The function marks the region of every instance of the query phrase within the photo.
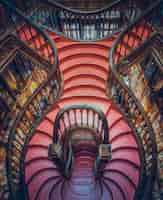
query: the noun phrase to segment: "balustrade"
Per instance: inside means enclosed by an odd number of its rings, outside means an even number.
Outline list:
[[[127,118],[132,124],[136,131],[136,133],[140,138],[142,142],[145,155],[145,159],[147,163],[145,165],[147,175],[151,175],[152,172],[153,174],[153,167],[152,167],[155,155],[153,151],[154,145],[152,139],[154,139],[154,135],[151,139],[152,131],[152,129],[150,125],[147,121],[145,115],[141,114],[143,113],[141,107],[138,102],[136,98],[134,98],[133,94],[129,92],[129,90],[117,79],[113,77],[112,78],[111,82],[109,86],[111,91],[110,92],[109,96],[112,97],[116,104],[118,104],[121,109],[126,116]]]
[[[53,134],[53,141],[54,143],[49,146],[49,156],[55,163],[58,167],[62,174],[68,177],[70,176],[73,163],[73,153],[72,146],[78,144],[82,149],[83,142],[90,145],[87,148],[91,149],[91,143],[94,147],[94,140],[96,141],[95,147],[100,149],[99,150],[95,164],[95,174],[98,175],[98,173],[101,169],[101,163],[107,163],[111,158],[111,148],[109,144],[109,132],[107,119],[105,117],[104,113],[100,110],[89,105],[85,105],[79,104],[81,105],[75,105],[64,108],[57,114],[54,125]],[[86,134],[82,135],[82,130]],[[93,137],[89,136],[93,134]]]
[[[14,124],[8,124],[7,131],[9,136],[8,141],[7,165],[9,186],[12,192],[16,195],[20,188],[22,174],[21,170],[21,159],[23,159],[22,153],[26,147],[26,141],[33,132],[35,127],[46,113],[49,108],[56,100],[61,89],[61,80],[57,66],[57,51],[53,42],[45,31],[39,27],[47,29],[56,30],[63,33],[67,36],[79,40],[91,40],[100,39],[120,30],[131,22],[140,12],[133,6],[128,7],[119,1],[104,9],[93,12],[80,12],[65,8],[59,4],[50,1],[40,4],[37,9],[33,12],[31,18],[35,23],[25,16],[18,10],[4,0],[0,1],[10,12],[10,19],[12,23],[16,25],[14,34],[42,57],[47,68],[52,75],[48,76],[45,82],[42,82],[32,95],[23,105],[21,112],[19,112]],[[118,68],[120,65],[121,61],[126,61],[132,51],[141,45],[148,37],[152,35],[153,29],[149,23],[153,18],[153,14],[159,6],[159,0],[149,8],[141,18],[137,18],[136,22],[128,26],[120,35],[111,52],[111,70],[109,79],[110,95],[119,106],[131,123],[135,130],[135,132],[142,142],[142,148],[144,152],[145,158],[144,168],[150,183],[148,189],[150,192],[156,167],[156,159],[157,155],[156,148],[155,139],[151,125],[148,121],[141,106],[138,102],[134,95],[122,81],[119,76]],[[70,110],[65,110],[61,112],[59,118],[54,126],[54,142],[57,142],[66,131],[76,126],[87,127],[95,129],[104,143],[108,143],[108,130],[107,123],[104,116],[100,113],[97,114],[96,110],[85,105],[81,108],[72,106]],[[41,25],[37,26],[36,22]],[[18,22],[21,25],[17,26]],[[10,91],[12,97],[12,92]]]
[[[71,106],[60,111],[57,116],[55,121],[54,128],[54,139],[53,139],[55,143],[61,138],[61,136],[65,135],[65,132],[74,128],[79,127],[92,129],[98,134],[98,138],[103,142],[106,144],[108,143],[109,139],[108,132],[108,128],[107,121],[104,114],[99,110],[88,105],[84,105],[80,104],[82,105],[77,105]]]
[[[30,135],[31,134],[38,123],[42,118],[50,107],[56,100],[58,96],[60,89],[60,84],[61,80],[57,77],[54,74],[53,79],[52,79],[42,86],[38,88],[30,98],[18,116],[14,125],[13,130],[9,130],[12,132],[9,136],[9,140],[8,155],[7,154],[8,160],[8,171],[10,171],[9,176],[9,180],[13,180],[10,183],[12,187],[13,188],[14,188],[16,192],[20,186],[21,176],[20,166],[22,157],[22,152],[25,147],[25,142],[26,140]]]
[[[15,8],[15,6],[4,0],[1,0],[0,2],[4,7],[9,16],[8,19],[10,24],[12,24],[12,29],[14,33],[18,38],[24,42],[35,51],[44,59],[48,62],[49,62],[49,67],[53,66],[55,68],[57,61],[57,56],[56,58],[57,52],[57,51],[54,44],[54,41],[49,37],[47,32],[41,29],[38,25],[34,23],[19,10],[20,9]]]
[[[124,26],[129,24],[136,16],[140,14],[140,9],[136,6],[136,2],[127,1],[125,4],[118,0],[110,4],[104,8],[94,11],[81,11],[68,8],[54,1],[48,1],[46,3],[42,1],[40,5],[34,11],[31,16],[31,19],[40,24],[46,29],[53,31],[62,33],[68,37],[72,38],[76,40],[84,40],[82,41],[91,40],[95,40],[110,36],[114,33],[120,31]]]
[[[14,62],[18,68],[18,72],[23,67],[27,68],[24,73],[25,77],[23,77],[23,72],[18,83],[23,82],[22,86],[27,88],[23,88],[23,92],[27,92],[27,96],[20,95],[20,90],[17,91],[9,90],[11,96],[15,99],[16,103],[22,103],[14,108],[16,110],[10,110],[9,115],[5,118],[5,122],[7,120],[5,129],[3,131],[3,140],[8,144],[7,159],[7,176],[10,193],[12,199],[22,198],[19,193],[21,186],[21,166],[22,152],[25,147],[25,143],[30,134],[34,129],[36,124],[40,121],[49,108],[56,100],[61,90],[61,79],[59,69],[57,69],[58,58],[57,55],[57,51],[53,40],[49,38],[48,34],[37,25],[34,23],[19,10],[14,6],[8,2],[1,0],[0,3],[4,6],[5,10],[9,13],[9,20],[12,25],[12,33],[16,39],[12,41],[13,46],[15,46],[18,52],[20,48],[25,53],[23,59],[15,59]],[[26,76],[28,76],[29,72],[32,79],[26,82]],[[37,79],[38,84],[34,83],[34,79]],[[31,87],[26,87],[31,85],[28,83],[32,83]],[[31,72],[34,72],[33,76],[32,76]],[[16,111],[16,115],[12,114]],[[14,42],[19,40],[16,44]],[[15,107],[11,106],[12,109]],[[4,80],[6,81],[6,77]],[[22,88],[21,86],[18,88]],[[41,79],[40,74],[42,77]]]
[[[108,83],[108,88],[110,88],[108,92],[110,97],[117,103],[122,111],[126,116],[131,123],[135,130],[135,133],[140,139],[145,156],[145,162],[144,167],[146,174],[144,181],[146,180],[146,186],[143,183],[137,191],[141,190],[142,186],[145,186],[145,193],[143,198],[147,198],[149,192],[146,192],[152,190],[152,186],[156,175],[157,159],[157,150],[155,134],[151,124],[141,104],[138,99],[134,96],[135,88],[133,92],[130,87],[130,81],[128,76],[129,70],[135,61],[135,56],[140,57],[138,53],[142,52],[144,47],[146,47],[145,43],[153,34],[154,30],[151,24],[154,17],[160,4],[160,1],[158,1],[153,4],[139,17],[132,23],[121,33],[111,49],[110,56],[111,71],[109,76]]]
[[[159,11],[160,1],[157,1],[152,5],[139,17],[132,23],[127,27],[126,27],[124,31],[121,32],[118,38],[114,44],[114,46],[111,50],[111,58],[114,60],[110,61],[116,65],[117,63],[117,68],[123,61],[124,58],[127,63],[127,58],[125,57],[129,57],[133,50],[139,47],[145,42],[147,38],[148,38],[152,35],[154,31],[154,26],[153,28],[154,23],[152,23],[155,18],[157,17],[157,12],[159,15]]]
[[[9,191],[7,179],[6,165],[6,156],[7,150],[5,145],[0,143],[0,199],[7,200],[9,196]]]
[[[1,125],[1,137],[3,137],[3,140],[7,142],[8,136],[10,134],[9,130],[15,121],[15,119],[21,110],[28,100],[39,86],[47,80],[49,75],[47,74],[52,70],[45,67],[46,63],[39,60],[38,62],[37,57],[32,59],[31,55],[37,55],[33,52],[29,53],[29,49],[25,46],[13,36],[9,36],[6,40],[1,47],[2,50],[9,54],[11,58],[7,56],[3,57],[3,62],[1,62],[1,67],[0,78],[1,76],[0,85],[0,105],[1,111],[0,115]],[[13,48],[10,47],[13,43]]]

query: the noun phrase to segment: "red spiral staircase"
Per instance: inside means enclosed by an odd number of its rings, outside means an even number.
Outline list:
[[[143,164],[142,151],[139,139],[135,134],[133,127],[128,121],[117,105],[107,96],[106,83],[110,76],[111,69],[108,67],[109,51],[118,35],[117,33],[107,38],[98,41],[82,42],[69,39],[61,35],[48,30],[48,35],[55,43],[58,54],[58,67],[62,77],[63,85],[61,96],[58,99],[51,107],[47,114],[41,120],[30,136],[26,141],[26,145],[24,149],[23,166],[24,171],[23,176],[26,194],[30,200],[51,200],[55,199],[60,200],[66,199],[79,200],[104,200],[108,199],[117,200],[131,200],[135,198],[137,191],[140,186],[142,178]],[[86,143],[87,148],[83,150],[82,145],[73,146],[74,159],[71,176],[67,179],[59,170],[55,163],[50,159],[48,154],[49,146],[53,141],[53,129],[57,114],[64,107],[80,104],[89,104],[100,109],[105,114],[108,124],[109,143],[111,144],[112,154],[112,158],[105,166],[100,176],[96,177],[93,168],[97,153],[97,149],[90,149],[88,143]],[[121,57],[128,55],[128,50],[136,47],[149,37],[153,30],[149,24],[143,21],[131,30],[130,35],[126,36],[116,50],[114,59],[117,61]],[[27,43],[36,50],[53,64],[55,60],[52,49],[40,35],[28,25],[25,25],[16,30],[21,40]],[[86,134],[82,129],[79,135]],[[49,77],[53,81],[53,74]],[[73,116],[68,119],[73,121]]]
[[[64,85],[62,96],[42,121],[38,127],[30,140],[25,160],[25,173],[30,199],[62,199],[62,193],[65,194],[67,199],[99,199],[99,195],[91,196],[92,192],[92,185],[94,181],[92,165],[95,158],[91,155],[87,156],[80,154],[75,157],[73,172],[72,177],[67,181],[57,170],[53,163],[48,158],[48,147],[51,142],[52,144],[53,130],[53,125],[58,111],[65,106],[82,103],[97,106],[103,110],[107,118],[109,126],[110,141],[112,148],[112,159],[104,170],[104,174],[100,179],[101,184],[97,185],[95,191],[102,190],[101,199],[133,199],[139,181],[140,169],[140,159],[139,148],[133,133],[123,116],[118,109],[106,95],[105,86],[108,74],[108,48],[110,48],[115,37],[97,42],[83,43],[72,41],[52,33],[48,33],[55,41],[59,54],[59,63],[60,69],[63,75]],[[151,30],[147,26],[146,28],[147,32]]]

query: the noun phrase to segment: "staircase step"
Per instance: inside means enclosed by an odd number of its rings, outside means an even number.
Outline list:
[[[70,77],[69,79],[65,79],[64,82],[64,90],[68,89],[69,88],[73,87],[77,85],[85,85],[87,86],[89,82],[89,85],[93,85],[93,86],[95,85],[100,88],[104,90],[105,90],[105,80],[98,77],[99,76],[91,75],[85,75],[79,74],[81,75]],[[80,73],[80,70],[79,71]]]
[[[61,97],[64,98],[74,96],[81,96],[85,95],[89,97],[90,96],[99,96],[105,98],[106,98],[106,96],[104,92],[105,90],[96,86],[86,85],[76,85],[78,86],[74,86],[70,88],[64,90],[64,95]]]
[[[57,199],[58,200],[63,200],[64,195],[63,188],[64,180],[60,179],[59,181],[54,184],[49,196],[49,200]]]
[[[40,170],[46,169],[49,168],[56,168],[56,166],[46,157],[37,157],[37,159],[27,160],[26,159],[25,166],[26,182],[28,182],[30,178]]]
[[[53,189],[53,188],[55,185],[55,183],[57,188],[57,182],[62,179],[60,177],[58,178],[54,178],[52,177],[54,176],[50,177],[48,181],[47,181],[45,185],[44,183],[44,186],[40,192],[37,199],[50,200],[49,198],[50,194],[50,193]]]
[[[68,70],[66,69],[70,68],[75,65],[84,64],[88,65],[88,64],[92,65],[96,64],[95,65],[99,66],[100,69],[101,67],[106,69],[107,71],[108,67],[108,58],[103,56],[101,56],[94,54],[88,53],[90,54],[74,54],[73,56],[69,56],[61,60],[59,64],[60,64],[60,67],[61,71]]]
[[[96,106],[100,108],[105,112],[108,108],[109,105],[110,107],[110,100],[109,102],[106,98],[94,96],[88,96],[90,97],[83,95],[85,96],[78,96],[68,97],[64,97],[62,96],[58,104],[59,104],[60,107],[64,107],[65,106],[79,104],[79,103],[86,104],[91,104],[92,106]]]
[[[110,162],[110,164],[106,166],[105,171],[106,169],[106,174],[108,169],[108,171],[111,170],[115,170],[119,171],[127,176],[129,176],[135,185],[137,185],[139,180],[139,170],[141,169],[137,169],[132,165],[126,162],[127,163],[119,161],[114,161],[116,162]]]
[[[124,198],[125,196],[121,188],[117,187],[120,185],[116,184],[116,182],[111,180],[106,179],[108,180],[104,180],[102,181],[105,182],[103,184],[101,185],[106,189],[102,192],[102,200],[106,200],[108,198],[109,200],[108,195],[108,191],[106,191],[108,186],[110,193],[110,199],[117,200],[122,200],[126,199]],[[104,185],[104,184],[105,183],[106,186],[107,185],[107,187],[105,186],[105,188]]]
[[[126,160],[129,161],[137,166],[140,166],[140,161],[139,152],[137,148],[130,147],[129,145],[125,145],[127,146],[124,148],[118,147],[118,148],[113,150],[112,156],[112,160],[116,160],[116,159],[120,160],[119,159],[125,162]]]
[[[135,189],[131,183],[127,178],[127,177],[124,176],[116,172],[113,172],[112,170],[112,172],[104,174],[103,176],[107,178],[107,177],[112,180],[116,181],[120,186],[125,194],[126,199],[133,200],[135,192]]]
[[[93,52],[99,55],[105,56],[104,55],[106,56],[104,57],[108,57],[108,47],[105,46],[100,44],[86,43],[75,43],[73,44],[64,46],[63,48],[63,45],[61,49],[59,46],[59,60],[61,60],[68,56],[70,56],[80,54],[82,57],[82,53],[83,54],[89,53],[88,54]]]
[[[39,125],[37,128],[38,131],[42,131],[49,134],[51,136],[52,136],[53,130],[53,125],[48,119],[44,119]]]
[[[64,76],[64,80],[66,80],[72,77],[82,75],[89,75],[96,76],[104,80],[108,79],[107,78],[107,69],[104,69],[106,68],[100,66],[100,68],[98,65],[94,64],[86,64],[82,63],[84,64],[75,64],[72,66],[68,68],[63,71]]]
[[[48,149],[49,144],[53,143],[52,142],[52,136],[49,136],[49,133],[42,132],[36,131],[36,132],[33,137],[31,141],[30,140],[30,145],[36,145],[34,144],[46,146]],[[45,125],[46,127],[46,123],[44,123]]]
[[[112,124],[115,124],[116,121],[117,123],[119,119],[122,118],[122,114],[120,113],[116,110],[111,108],[109,112],[108,114],[107,112],[107,117],[109,129],[110,128],[114,125]]]
[[[109,68],[108,64],[109,50],[116,36],[107,39],[95,42],[85,43],[71,40],[54,33],[49,33],[50,37],[55,40],[59,55],[59,66],[63,75],[64,83],[64,87],[62,95],[55,105],[51,109],[51,110],[41,122],[35,131],[33,136],[29,142],[26,156],[25,167],[26,183],[29,183],[28,190],[30,194],[30,200],[36,198],[42,200],[51,200],[55,199],[60,200],[66,199],[77,200],[104,200],[108,199],[117,200],[130,200],[134,198],[134,194],[139,181],[141,163],[137,141],[131,129],[118,109],[106,95],[105,83],[108,77]],[[53,127],[58,111],[65,106],[78,104],[80,103],[90,104],[93,106],[97,106],[106,113],[109,126],[109,135],[112,147],[112,160],[107,163],[106,165],[104,174],[99,179],[95,179],[93,170],[96,157],[96,149],[94,152],[82,151],[81,144],[78,147],[74,146],[74,161],[72,169],[72,175],[69,180],[64,178],[54,163],[48,159],[48,148],[53,140]],[[130,37],[137,40],[142,30],[139,27],[138,36],[135,36],[134,29]],[[125,44],[125,40],[124,42],[123,48],[130,48],[131,44]],[[144,32],[144,37],[148,34]]]
[[[120,121],[115,121],[118,122],[114,124],[110,130],[109,128],[110,140],[111,141],[121,135],[126,133],[126,136],[129,132],[132,136],[132,132],[131,129],[126,123],[122,118]],[[109,124],[109,121],[108,122]]]
[[[98,199],[103,200],[109,199],[108,200],[114,199],[112,197],[113,193],[112,195],[113,192],[110,188],[109,184],[108,184],[103,180],[102,182],[101,180],[101,184],[100,182],[102,189],[102,193],[100,198]],[[121,200],[119,199],[118,199],[116,200]]]
[[[46,157],[48,154],[48,150],[47,146],[42,146],[44,145],[40,146],[42,145],[28,145],[28,151],[26,155],[26,159],[29,160],[36,158],[39,156],[42,157],[40,156]]]
[[[135,147],[136,149],[137,145],[137,144],[135,140],[134,135],[133,137],[130,133],[130,136],[129,134],[126,138],[125,135],[120,136],[115,140],[111,143],[112,147],[112,150],[117,149],[115,148],[122,147],[120,148],[128,146],[131,147]]]

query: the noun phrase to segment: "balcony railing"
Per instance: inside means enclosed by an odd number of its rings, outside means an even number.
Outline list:
[[[0,5],[1,3],[4,7],[9,16],[8,21],[9,19],[9,24],[12,24],[12,28],[11,28],[14,34],[21,40],[34,50],[44,59],[49,63],[49,67],[50,69],[52,65],[54,70],[56,70],[57,62],[57,50],[55,46],[54,41],[49,37],[47,32],[43,30],[31,20],[22,13],[19,9],[15,8],[15,6],[4,0],[0,0]]]
[[[143,110],[150,123],[154,133],[155,137],[155,142],[157,143],[157,147],[158,155],[157,153],[158,169],[158,175],[157,179],[161,189],[162,185],[162,164],[161,166],[162,160],[162,138],[161,136],[163,131],[162,126],[162,118],[160,110],[159,105],[157,105],[157,101],[154,96],[153,98],[153,93],[152,89],[149,84],[146,76],[145,75],[146,71],[151,72],[151,70],[157,67],[157,68],[161,70],[162,66],[158,59],[158,55],[160,47],[160,42],[158,46],[158,38],[162,38],[161,34],[156,32],[149,38],[138,48],[133,51],[127,59],[129,61],[131,61],[124,64],[126,62],[121,62],[123,63],[118,67],[117,73],[121,76],[121,80],[129,90],[133,91],[132,92],[140,103]],[[146,61],[144,66],[142,66],[143,62],[146,57],[146,56],[150,56],[150,60]],[[154,80],[156,75],[159,82],[158,72],[157,76],[156,73],[150,79],[150,81]],[[155,54],[157,50],[157,57]],[[161,71],[159,74],[161,78]],[[150,70],[149,68],[150,65]]]
[[[0,54],[0,75],[1,79],[0,84],[1,91],[0,89],[1,111],[0,115],[1,123],[1,136],[5,142],[8,138],[9,133],[8,129],[14,122],[17,115],[28,99],[33,93],[40,84],[47,81],[48,74],[52,70],[52,66],[50,69],[47,67],[48,62],[43,59],[34,51],[30,49],[23,43],[14,36],[10,35],[4,39],[4,40],[1,44],[0,49],[2,50]]]
[[[20,166],[21,154],[25,144],[26,139],[34,128],[33,125],[37,123],[44,115],[44,114],[49,108],[56,100],[61,91],[61,84],[62,80],[61,79],[59,70],[55,71],[52,71],[52,74],[48,75],[47,79],[43,80],[40,84],[37,89],[35,89],[32,94],[28,96],[25,102],[22,107],[13,106],[10,111],[2,122],[8,126],[4,130],[1,123],[1,138],[8,146],[6,155],[7,169],[8,184],[6,183],[5,188],[8,188],[9,183],[10,187],[10,192],[13,191],[13,194],[17,195],[16,194],[20,185],[20,179],[21,175]],[[9,46],[5,45],[5,49],[9,54],[9,50],[12,50],[22,52],[28,54],[29,52],[28,59],[30,59],[30,54],[33,61],[29,60],[27,61],[34,62],[37,66],[45,68],[47,62],[43,60],[34,52],[29,49],[29,48],[19,41],[18,42],[16,37],[11,36],[3,43]],[[3,60],[7,69],[7,65],[8,66],[4,60],[8,61],[8,53],[5,58],[3,53]],[[16,102],[12,103],[20,103],[17,97],[15,96]],[[10,114],[16,112],[16,115]],[[38,61],[35,63],[35,59]],[[50,70],[47,70],[48,68],[45,69],[50,72]],[[6,98],[6,103],[8,103],[7,100]],[[6,195],[6,199],[8,198]],[[3,52],[6,53],[6,51]],[[16,110],[13,109],[16,108]]]
[[[153,20],[155,20],[157,16],[157,13],[159,13],[160,6],[161,4],[160,0],[159,0],[157,1],[156,1],[139,17],[132,23],[127,27],[126,27],[124,31],[121,32],[118,38],[114,43],[110,53],[110,59],[111,65],[115,65],[116,64],[117,66],[123,62],[123,59],[127,60],[127,58],[126,57],[130,55],[133,50],[137,48],[148,38],[153,34],[154,30],[153,25],[154,27]]]
[[[145,154],[145,165],[144,167],[146,172],[145,179],[141,182],[145,184],[140,184],[140,188],[138,190],[138,198],[148,199],[150,196],[152,191],[153,183],[155,179],[157,167],[157,150],[155,134],[151,124],[141,104],[126,83],[122,78],[122,73],[123,69],[127,71],[127,67],[131,66],[135,60],[135,56],[140,57],[140,47],[144,49],[144,42],[152,36],[153,32],[153,28],[151,25],[153,18],[157,12],[160,5],[160,1],[157,1],[147,9],[143,15],[139,17],[123,31],[113,45],[110,54],[110,72],[108,82],[108,90],[109,95],[119,106],[122,111],[126,116],[129,120],[135,129],[135,134],[139,137],[142,142],[143,150]],[[144,193],[141,197],[139,191],[142,191],[144,185]]]
[[[22,50],[27,54],[31,55],[32,61],[36,60],[38,65],[42,66],[43,68],[47,70],[48,74],[47,78],[45,78],[33,93],[28,98],[23,106],[19,111],[17,116],[13,119],[14,123],[8,127],[7,132],[9,133],[8,137],[7,146],[8,144],[7,153],[7,176],[11,199],[22,199],[20,192],[22,172],[21,171],[21,160],[23,156],[22,153],[25,147],[25,143],[31,132],[33,133],[34,125],[38,124],[41,119],[58,97],[61,91],[61,78],[59,68],[57,67],[58,61],[57,50],[55,46],[54,41],[50,39],[47,33],[34,23],[20,11],[11,4],[6,1],[0,0],[0,5],[1,3],[9,14],[10,18],[10,23],[13,23],[12,32],[16,36],[16,40],[20,40],[18,47],[21,46]],[[4,200],[9,198],[5,197]]]
[[[61,81],[58,75],[57,74],[53,74],[50,79],[46,82],[46,84],[41,85],[29,99],[28,101],[17,117],[16,121],[13,126],[9,137],[7,157],[8,180],[12,189],[12,190],[15,194],[15,198],[19,196],[18,191],[20,187],[21,178],[23,173],[20,169],[21,165],[21,160],[23,157],[22,152],[26,145],[25,144],[26,141],[30,136],[34,129],[49,109],[51,105],[53,105],[56,100],[58,99],[58,95],[61,90]]]
[[[65,135],[65,132],[72,129],[76,127],[81,128],[88,128],[92,129],[96,132],[98,136],[97,136],[101,141],[101,143],[107,144],[109,140],[108,125],[108,123],[104,114],[102,111],[89,105],[81,105],[83,104],[79,105],[70,106],[61,110],[58,114],[55,121],[54,127],[54,131],[53,135],[54,137],[53,139],[54,143],[57,143],[62,136]]]
[[[56,100],[61,91],[61,85],[62,81],[61,79],[59,70],[53,70],[52,65],[49,70],[49,65],[47,61],[43,59],[34,51],[29,48],[29,47],[12,35],[9,35],[1,44],[1,59],[0,63],[1,67],[0,76],[2,76],[5,82],[5,75],[6,71],[11,70],[12,71],[9,67],[10,63],[14,63],[17,67],[17,70],[24,67],[26,68],[26,75],[36,69],[41,73],[43,72],[44,77],[40,78],[40,74],[35,75],[35,79],[38,75],[37,86],[33,76],[30,76],[30,79],[25,82],[23,80],[22,85],[25,89],[18,91],[19,96],[12,88],[1,90],[1,97],[6,104],[10,105],[10,109],[8,111],[4,116],[1,123],[1,139],[7,146],[6,158],[7,168],[6,166],[7,173],[5,174],[0,173],[6,181],[1,189],[6,188],[4,189],[3,200],[8,199],[8,194],[16,194],[18,189],[20,185],[20,179],[19,179],[21,175],[19,162],[21,158],[21,153],[23,149],[28,134],[34,128],[33,125],[34,124],[41,119],[44,114],[49,108]],[[5,95],[8,89],[9,89],[8,97]],[[28,83],[34,84],[30,88]],[[7,190],[9,184],[9,190]],[[16,84],[19,84],[21,80],[20,81]],[[24,75],[22,73],[20,75]]]
[[[118,0],[101,9],[93,11],[84,11],[71,9],[64,6],[54,1],[49,0],[47,1],[41,1],[40,6],[39,4],[32,14],[31,19],[40,24],[46,29],[64,34],[65,36],[76,40],[80,40],[87,41],[101,39],[121,30],[130,23],[131,23],[136,16],[140,14],[140,9],[136,5],[136,1],[132,1],[128,0],[124,2],[125,1]]]
[[[91,149],[91,144],[94,142],[91,138],[91,142],[86,136],[87,135],[85,132],[85,137],[78,135],[74,142],[72,138],[73,131],[80,130],[89,130],[93,136],[95,142],[95,147],[100,149],[98,157],[97,162],[95,162],[95,172],[97,175],[100,169],[101,171],[101,163],[104,161],[109,161],[111,157],[111,149],[109,143],[109,134],[108,123],[106,118],[103,112],[97,108],[87,104],[80,104],[66,107],[61,110],[57,115],[55,120],[53,132],[53,143],[49,149],[49,154],[50,158],[54,160],[55,163],[59,165],[59,169],[63,175],[68,177],[70,176],[73,163],[73,157],[72,142],[77,144],[79,141],[78,149],[82,148],[82,142],[80,145],[80,140],[86,144],[89,142],[89,146],[87,145],[87,149]],[[58,147],[60,151],[58,155]],[[54,150],[57,149],[57,151]]]

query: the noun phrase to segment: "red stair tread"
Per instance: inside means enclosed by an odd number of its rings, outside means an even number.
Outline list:
[[[138,150],[136,151],[137,150],[132,150],[128,148],[129,149],[125,148],[127,149],[120,149],[120,147],[118,151],[114,151],[112,154],[112,159],[124,159],[132,162],[133,163],[134,163],[139,166],[140,164],[140,160]]]
[[[74,55],[77,54],[83,54],[87,53],[89,54],[91,52],[96,52],[96,54],[101,55],[108,57],[108,49],[107,47],[100,44],[85,43],[81,44],[83,43],[74,43],[76,44],[67,45],[61,48],[59,48],[59,60],[61,60],[68,56]]]
[[[128,146],[133,147],[137,147],[137,144],[134,137],[133,138],[133,134],[132,136],[131,134],[126,136],[124,135],[119,137],[111,143],[113,151],[115,148],[121,147],[125,147]]]
[[[135,184],[136,185],[138,185],[139,177],[139,170],[134,167],[135,166],[128,164],[130,163],[125,162],[127,163],[119,161],[118,161],[116,162],[109,162],[111,163],[107,165],[105,169],[108,170],[117,170],[121,172],[130,178]]]
[[[70,77],[72,78],[66,79],[64,81],[64,89],[67,89],[73,87],[77,85],[88,85],[89,82],[89,85],[94,85],[92,86],[96,85],[96,86],[105,90],[105,80],[97,77],[98,76],[90,75],[83,75],[79,74],[81,75]]]
[[[118,120],[122,117],[122,115],[119,111],[118,113],[118,110],[117,110],[110,108],[110,110],[106,117],[107,117],[108,124],[109,128]]]
[[[53,134],[52,135],[53,131],[53,125],[49,120],[45,119],[39,124],[39,126],[37,128],[38,131],[42,131],[46,133],[47,133],[52,136]]]
[[[68,89],[64,90],[64,96],[63,94],[62,98],[74,96],[81,96],[85,95],[89,97],[90,96],[99,96],[105,98],[106,96],[104,92],[104,89],[99,88],[99,87],[88,85],[79,85],[72,87]]]
[[[125,135],[125,133],[129,133],[130,132],[132,136],[132,132],[131,129],[126,122],[122,119],[119,121],[116,122],[118,123],[115,123],[113,127],[110,129],[109,128],[110,141],[114,138],[115,138],[120,135],[124,133]]]
[[[122,119],[116,123],[114,124],[116,125],[112,126],[112,128],[111,127],[110,131],[113,135],[114,132],[111,130],[114,129],[115,129],[121,133],[126,132],[130,132],[131,130],[131,129],[127,123],[124,119]]]
[[[112,45],[116,37],[116,36],[111,37],[107,39],[94,42],[87,42],[79,43],[78,41],[74,41],[70,39],[66,38],[62,37],[64,36],[55,37],[55,36],[53,37],[57,47],[59,50],[72,45],[89,45],[87,44],[91,45],[96,46],[94,45],[98,46],[102,46],[105,47],[109,49]]]
[[[44,149],[46,148],[41,147],[38,145],[34,147],[30,146],[28,147],[28,151],[26,155],[26,160],[30,160],[35,158],[43,156],[44,157],[46,157],[48,154],[48,148]]]
[[[55,121],[55,118],[57,114],[60,109],[60,108],[57,103],[53,109],[52,107],[52,110],[45,116],[48,118],[52,121]]]
[[[103,180],[108,186],[112,192],[113,198],[115,200],[124,200],[121,192],[117,186],[116,188],[116,185],[111,181],[107,180]],[[107,193],[103,192],[103,195],[102,200],[107,200],[108,196],[107,198]],[[112,199],[111,197],[110,199]]]
[[[50,168],[56,168],[56,165],[55,167],[54,163],[47,159],[46,160],[44,159],[39,158],[41,159],[37,160],[33,160],[32,162],[29,163],[31,164],[26,165],[25,171],[26,177],[26,182],[28,182],[31,177],[40,170]],[[55,173],[59,174],[56,170]],[[27,164],[27,163],[28,162],[24,163]]]
[[[32,182],[30,183],[28,187],[29,189],[30,199],[35,199],[37,193],[41,186],[48,178],[53,177],[54,177],[54,181],[55,180],[54,171],[56,170],[52,171],[48,170],[44,172],[45,173],[40,174],[34,178]]]
[[[104,173],[103,177],[104,175],[104,177],[108,177],[113,180],[114,180],[120,185],[122,189],[125,194],[127,200],[133,200],[135,191],[133,186],[131,184],[127,179],[128,178],[126,178],[121,175],[117,173],[112,171],[113,172],[108,173],[110,172]]]
[[[65,81],[66,80],[70,78],[70,77],[77,76],[82,74],[83,75],[95,75],[105,80],[107,79],[107,71],[106,69],[95,64],[82,64],[76,65],[76,64],[67,69],[63,71]]]
[[[84,64],[88,65],[88,64],[92,65],[90,64],[95,64],[99,66],[99,68],[101,67],[107,69],[108,67],[108,59],[105,57],[100,56],[95,54],[87,54],[89,55],[85,54],[82,55],[78,54],[80,55],[75,55],[67,57],[61,61],[60,61],[59,65],[62,72],[63,71],[66,69],[70,68],[72,66],[80,64]]]
[[[53,178],[52,176],[51,180],[50,180],[45,184],[40,193],[38,197],[39,200],[43,199],[44,200],[49,200],[49,196],[50,192],[52,189],[54,185],[60,178]]]
[[[61,49],[65,47],[66,46],[73,45],[74,44],[78,44],[78,41],[73,40],[66,38],[63,36],[58,36],[60,37],[56,37],[54,40],[56,45],[58,49]]]
[[[143,36],[143,39],[146,39],[151,31],[152,31],[150,27],[146,26],[145,27],[141,26],[140,25],[137,29],[137,35],[141,37]],[[142,32],[144,32],[143,34],[142,36]]]
[[[68,106],[69,105],[73,105],[81,103],[86,104],[91,104],[93,106],[97,106],[102,109],[103,113],[104,112],[108,109],[108,106],[110,106],[110,100],[109,102],[106,98],[91,96],[72,96],[74,97],[63,98],[61,97],[60,101],[58,103],[60,107]]]
[[[38,135],[37,132],[38,131],[36,131],[32,138],[31,142],[30,140],[30,145],[36,145],[34,144],[41,145],[48,147],[50,143],[51,145],[52,142],[52,137],[51,139],[48,135],[44,134],[38,132]]]

